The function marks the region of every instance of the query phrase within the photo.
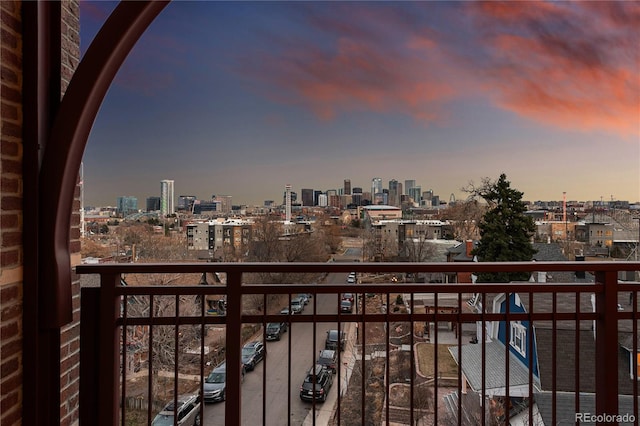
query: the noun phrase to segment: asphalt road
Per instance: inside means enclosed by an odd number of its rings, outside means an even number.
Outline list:
[[[266,425],[280,426],[289,424],[294,425],[301,425],[312,407],[311,403],[301,401],[299,397],[299,389],[306,373],[315,362],[318,353],[324,346],[326,331],[338,325],[334,323],[315,323],[315,336],[313,323],[299,323],[293,325],[282,337],[281,341],[267,342],[267,353],[265,361],[258,364],[254,371],[247,372],[242,388],[242,425],[253,426],[263,424],[263,417],[267,419]],[[225,410],[224,403],[205,404],[203,425],[225,425]],[[337,308],[337,295],[324,294],[317,296],[316,305],[319,313],[335,313]],[[345,283],[346,274],[330,274],[325,282]],[[312,298],[301,315],[311,315],[314,302]],[[263,407],[263,383],[266,383],[265,392],[266,396]],[[337,392],[337,382],[329,392]],[[287,422],[287,413],[290,413],[290,423]],[[322,408],[319,403],[317,409]]]

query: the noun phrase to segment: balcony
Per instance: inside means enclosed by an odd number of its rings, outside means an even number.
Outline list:
[[[83,265],[76,268],[78,274],[99,274],[100,286],[82,288],[80,417],[83,424],[117,425],[150,424],[161,407],[185,392],[205,396],[204,380],[215,365],[226,359],[227,378],[224,402],[198,405],[201,424],[250,425],[401,424],[558,424],[584,422],[638,424],[638,320],[640,283],[619,281],[623,272],[640,270],[640,262],[520,262],[516,263],[344,263],[269,264],[237,263]],[[300,385],[324,345],[325,331],[331,329],[345,331],[344,351],[337,351],[337,367],[325,401],[302,402],[299,396]],[[503,284],[406,283],[403,278],[411,274],[445,275],[481,272],[529,272],[534,281]],[[314,273],[319,278],[316,284],[246,284],[259,273]],[[241,348],[248,339],[262,342],[266,348],[265,359],[243,375],[241,359]],[[168,274],[194,277],[186,285],[124,285],[134,277],[146,277],[151,283]],[[280,308],[299,293],[311,294],[303,314],[280,313]],[[263,330],[272,321],[289,324],[280,341],[267,342]],[[340,295],[347,292],[355,295],[353,313],[340,313]],[[225,315],[211,315],[208,300],[226,299]],[[200,277],[215,273],[226,278],[224,284],[208,285]],[[345,283],[349,272],[357,272],[357,284]],[[573,282],[553,282],[559,276],[570,276]]]

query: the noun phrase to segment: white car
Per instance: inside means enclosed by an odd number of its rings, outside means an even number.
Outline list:
[[[200,400],[198,395],[184,395],[177,398],[177,411],[176,408],[175,401],[171,401],[163,408],[161,412],[156,415],[152,423],[152,426],[173,426],[175,413],[178,413],[177,425],[182,426],[200,426]]]

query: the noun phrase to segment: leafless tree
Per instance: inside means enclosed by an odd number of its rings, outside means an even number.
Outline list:
[[[459,202],[445,210],[443,213],[443,218],[449,221],[452,227],[454,239],[461,241],[470,240],[476,240],[480,238],[479,229],[478,227],[487,208],[486,204],[482,204],[476,199],[472,197],[463,202]]]
[[[259,262],[322,262],[328,260],[328,251],[322,237],[315,229],[310,232],[306,231],[286,233],[282,223],[273,221],[268,218],[264,218],[256,223],[254,229],[254,238],[249,247],[248,260]],[[249,280],[265,283],[300,283],[311,282],[318,277],[308,274],[280,273],[275,274],[259,274],[255,277],[248,277]]]
[[[151,373],[154,384],[154,398],[167,398],[162,394],[164,390],[158,379],[163,371],[174,372],[176,364],[182,368],[192,364],[181,362],[188,356],[186,350],[191,349],[196,349],[200,347],[202,331],[199,325],[156,325],[151,327],[132,327],[127,330],[128,341],[128,347],[133,347],[139,351],[141,347],[147,354],[146,358],[151,361]],[[127,317],[161,317],[176,318],[180,316],[196,316],[201,314],[201,307],[194,296],[136,296],[127,297],[125,306]],[[182,278],[177,274],[154,274],[152,278],[154,285],[169,285],[174,284]],[[135,282],[135,277],[129,277],[130,282]]]

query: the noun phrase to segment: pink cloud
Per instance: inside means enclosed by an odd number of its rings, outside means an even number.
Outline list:
[[[270,72],[253,76],[264,79],[283,91],[270,92],[270,96],[274,99],[302,105],[310,109],[321,119],[330,120],[343,113],[359,111],[392,112],[408,114],[418,121],[428,124],[445,117],[442,106],[452,98],[457,90],[442,77],[449,67],[434,41],[414,36],[407,39],[400,50],[359,38],[342,37],[337,40],[334,52],[312,47],[305,49],[289,49],[277,58],[264,57],[261,62]]]
[[[602,2],[596,7],[586,3],[573,2],[565,4],[538,2],[511,4],[484,2],[473,10],[486,32],[483,40],[491,58],[481,68],[487,80],[483,83],[493,91],[496,104],[524,117],[546,124],[573,130],[586,131],[602,130],[628,137],[640,134],[640,53],[637,47],[640,40],[640,25],[614,25],[614,22],[630,23],[638,19],[640,9],[637,3],[629,7],[629,16],[610,10],[619,6]],[[506,13],[513,8],[513,15]],[[610,13],[602,13],[607,7]],[[497,21],[504,25],[495,25]]]

